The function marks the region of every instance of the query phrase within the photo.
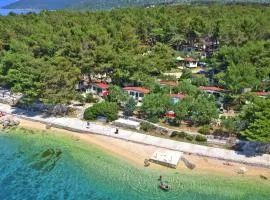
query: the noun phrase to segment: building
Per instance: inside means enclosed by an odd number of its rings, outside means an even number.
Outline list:
[[[180,66],[190,68],[197,68],[198,66],[198,61],[195,59],[190,57],[186,58],[183,58],[180,56],[176,58],[177,61]]]
[[[188,68],[197,68],[198,66],[198,61],[192,58],[185,58],[185,66]]]
[[[169,94],[169,96],[174,104],[178,103],[180,101],[186,97],[186,95],[182,94]]]
[[[124,87],[123,90],[127,92],[130,96],[134,98],[135,100],[142,101],[143,97],[150,92],[150,90],[146,88],[140,87]]]
[[[222,93],[226,92],[227,91],[221,88],[212,86],[213,87],[209,86],[211,87],[205,86],[200,86],[199,90],[200,88],[200,90],[205,92],[210,95],[214,95],[216,98],[216,102],[221,105],[223,105],[224,97],[223,99]]]
[[[101,97],[104,97],[108,95],[109,93],[109,85],[102,82],[90,82],[87,87],[86,92],[87,93],[92,93]]]

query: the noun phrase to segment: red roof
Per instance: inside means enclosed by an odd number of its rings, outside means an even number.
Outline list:
[[[192,58],[185,58],[185,61],[191,62],[195,62],[196,60]]]
[[[258,92],[252,92],[256,95],[261,96],[268,96],[270,93],[269,92],[265,92],[262,91]]]
[[[175,98],[182,99],[186,97],[186,95],[182,94],[170,94],[168,95],[172,98]]]
[[[210,87],[204,86],[200,86],[200,88],[198,89],[205,91],[213,91],[217,92],[224,91],[224,89],[216,87]]]
[[[168,118],[170,118],[174,119],[176,116],[174,112],[175,111],[168,111],[165,116]]]
[[[150,90],[142,87],[124,87],[123,90],[128,91],[134,91],[138,92],[145,93],[145,94],[150,92]]]
[[[173,86],[177,85],[177,82],[175,81],[162,80],[161,79],[160,84],[165,85]]]
[[[93,83],[89,83],[96,86],[102,89],[108,89],[109,87],[109,85],[102,82],[91,82]]]

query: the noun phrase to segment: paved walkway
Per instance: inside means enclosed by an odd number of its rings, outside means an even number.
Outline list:
[[[133,142],[148,145],[152,145],[158,147],[169,149],[182,152],[187,153],[209,157],[223,160],[243,163],[253,165],[266,167],[270,168],[270,155],[265,154],[256,156],[248,157],[240,152],[204,146],[165,139],[135,132],[131,131],[124,130],[119,128],[119,134],[115,134],[115,127],[108,125],[102,125],[91,122],[89,128],[87,128],[87,123],[79,119],[73,118],[61,118],[51,117],[45,118],[40,115],[31,115],[31,113],[27,113],[23,110],[15,108],[11,108],[9,105],[0,104],[0,111],[15,115],[18,117],[39,122],[44,123],[48,123],[55,127],[78,132],[85,134],[92,134],[90,133],[98,134]]]

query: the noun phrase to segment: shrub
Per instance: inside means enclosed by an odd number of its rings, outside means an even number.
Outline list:
[[[205,125],[201,127],[200,128],[198,131],[200,133],[204,135],[209,135],[210,133],[210,126],[209,125]]]
[[[113,121],[117,119],[118,117],[118,107],[116,103],[112,103],[104,101],[104,102],[94,104],[93,106],[86,109],[84,113],[84,119],[89,120],[93,120],[97,118],[99,116],[106,117],[108,121]]]
[[[178,135],[178,137],[183,138],[184,138],[188,135],[184,132],[182,130]]]
[[[136,102],[133,98],[129,98],[129,99],[125,105],[124,111],[124,115],[128,116],[132,116],[134,111],[135,111],[137,103]]]
[[[156,116],[154,116],[148,119],[148,120],[153,123],[157,123],[159,120],[160,119]]]
[[[185,137],[185,139],[190,140],[188,141],[192,141],[194,139],[192,135],[188,135],[188,133]]]
[[[146,122],[141,122],[140,125],[141,130],[146,131],[146,132],[154,128],[153,125],[150,124]]]
[[[196,135],[195,140],[199,142],[206,142],[207,140],[207,138],[205,136],[201,135]]]
[[[76,96],[76,100],[80,102],[81,103],[85,103],[85,99],[86,100],[83,95],[79,94],[77,95]]]
[[[94,98],[92,93],[87,93],[85,98],[85,102],[88,103],[95,103],[96,101],[96,99]]]
[[[170,136],[170,137],[174,137],[180,134],[181,133],[177,131],[173,131]]]

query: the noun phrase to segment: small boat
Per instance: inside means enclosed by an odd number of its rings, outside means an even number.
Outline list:
[[[160,188],[161,189],[165,191],[169,191],[170,187],[167,183],[165,183],[161,182],[159,186]]]

